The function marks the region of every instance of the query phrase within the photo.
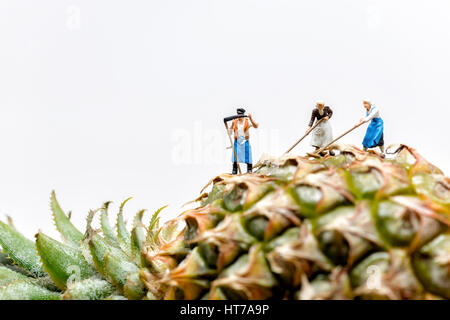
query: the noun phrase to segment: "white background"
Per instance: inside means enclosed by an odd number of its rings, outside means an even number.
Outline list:
[[[322,99],[336,112],[331,122],[335,135],[347,130],[363,116],[362,99],[369,96],[380,109],[384,120],[386,144],[401,142],[417,148],[425,157],[448,173],[450,168],[449,153],[450,1],[374,0],[309,1],[285,0],[168,0],[150,1],[72,0],[0,0],[0,215],[11,214],[17,227],[31,238],[38,228],[55,236],[49,209],[49,194],[54,188],[64,209],[73,211],[73,221],[82,228],[87,209],[99,207],[104,201],[113,200],[117,204],[129,196],[135,196],[126,214],[129,220],[138,208],[153,210],[166,204],[165,219],[182,212],[180,205],[198,196],[200,189],[213,176],[230,170],[230,156],[221,118],[235,113],[236,107],[246,107],[261,126],[252,132],[253,156],[255,162],[263,152],[275,155],[281,154],[304,132],[315,100]],[[360,146],[366,128],[361,128],[342,141]],[[310,150],[306,141],[294,150],[300,153]]]

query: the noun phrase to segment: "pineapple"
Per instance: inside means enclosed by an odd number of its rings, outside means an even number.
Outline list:
[[[338,155],[315,159],[293,156],[262,160],[256,166],[256,173],[237,176],[224,174],[213,179],[211,191],[197,199],[201,206],[186,211],[173,220],[159,226],[160,209],[152,216],[149,227],[142,223],[144,211],[139,211],[134,218],[131,231],[126,228],[123,215],[124,203],[120,206],[115,229],[110,225],[108,214],[109,203],[88,214],[86,232],[80,232],[63,211],[52,192],[51,207],[56,227],[61,234],[62,243],[38,231],[34,242],[24,237],[9,223],[0,222],[0,244],[3,249],[0,259],[0,299],[307,299],[450,299],[450,180],[437,168],[429,163],[412,148],[404,145],[392,146],[387,150],[393,155],[388,161],[373,153],[367,153],[353,146],[338,145],[333,147]],[[99,216],[100,228],[96,231],[92,226],[92,220]]]

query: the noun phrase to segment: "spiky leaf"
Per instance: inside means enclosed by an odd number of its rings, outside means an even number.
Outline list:
[[[72,223],[61,208],[56,198],[56,195],[54,191],[52,191],[51,198],[51,209],[56,227],[65,241],[73,246],[78,247],[80,242],[84,236]]]
[[[0,266],[0,286],[3,286],[14,281],[21,280],[25,280],[29,279],[28,277],[18,272],[14,271],[9,268],[2,266]]]
[[[131,256],[131,237],[130,233],[127,229],[123,218],[123,209],[125,205],[131,198],[132,197],[130,197],[123,202],[120,207],[119,212],[117,216],[117,225],[116,223],[118,241],[120,245],[120,246],[124,252]]]
[[[101,220],[101,226],[103,234],[107,240],[113,244],[118,244],[117,236],[116,235],[113,229],[110,224],[110,222],[108,216],[108,208],[110,204],[110,202],[106,202],[101,210],[101,216],[100,214]]]
[[[127,298],[132,299],[138,299],[142,297],[145,293],[143,285],[138,279],[139,269],[135,264],[128,262],[109,254],[107,254],[105,258],[105,271],[109,278],[120,291],[124,293]]]
[[[41,264],[40,259],[37,253],[34,242],[26,238],[20,233],[3,222],[0,222],[0,244],[7,255],[19,266],[35,276],[41,276],[45,274],[45,272]]]
[[[90,251],[95,265],[98,271],[105,277],[107,276],[105,269],[105,258],[107,254],[111,254],[125,261],[131,262],[129,257],[122,251],[109,243],[102,237],[98,234],[94,233],[88,240]]]
[[[0,288],[0,300],[61,300],[61,294],[57,292],[53,292],[49,290],[32,283],[26,280],[21,281],[15,281],[4,287]]]
[[[69,280],[78,281],[92,276],[96,273],[91,268],[82,255],[81,251],[68,245],[63,244],[41,233],[36,234],[36,247],[42,260],[45,269],[57,286],[63,290],[65,289]]]
[[[63,296],[63,299],[68,300],[97,300],[104,299],[108,297],[115,292],[115,287],[108,282],[104,280],[95,278],[90,278],[80,281],[69,284]]]
[[[131,233],[131,248],[132,256],[136,264],[141,265],[141,250],[146,239],[147,231],[142,221],[143,213],[144,215],[145,210],[140,210],[136,215],[133,225],[133,229]]]

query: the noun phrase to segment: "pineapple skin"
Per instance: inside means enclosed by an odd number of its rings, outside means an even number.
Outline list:
[[[115,231],[109,224],[108,204],[88,214],[86,231],[82,233],[72,224],[52,193],[51,207],[56,226],[63,239],[62,243],[39,232],[34,242],[25,238],[11,225],[0,222],[0,244],[4,252],[0,260],[0,299],[186,299],[247,299],[251,300],[280,299],[318,300],[327,299],[450,299],[450,180],[439,169],[428,162],[414,149],[404,145],[391,146],[387,150],[393,157],[387,160],[349,145],[334,145],[337,156],[314,159],[296,156],[259,160],[255,173],[238,176],[223,174],[211,180],[212,189],[197,199],[201,206],[186,211],[160,227],[158,218],[162,208],[153,214],[147,227],[142,221],[144,211],[137,212],[130,232],[126,227],[123,218],[124,201],[118,212]],[[91,227],[95,215],[100,215],[100,230]]]

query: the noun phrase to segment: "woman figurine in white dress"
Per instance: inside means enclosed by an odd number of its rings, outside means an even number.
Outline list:
[[[317,150],[325,146],[330,143],[333,139],[332,130],[329,120],[332,116],[333,112],[329,106],[325,106],[324,101],[318,101],[316,104],[316,108],[313,109],[309,125],[308,130],[313,126],[314,122],[323,119],[323,121],[318,125],[315,128],[312,132],[311,145]],[[332,151],[330,151],[330,155],[334,155]]]

